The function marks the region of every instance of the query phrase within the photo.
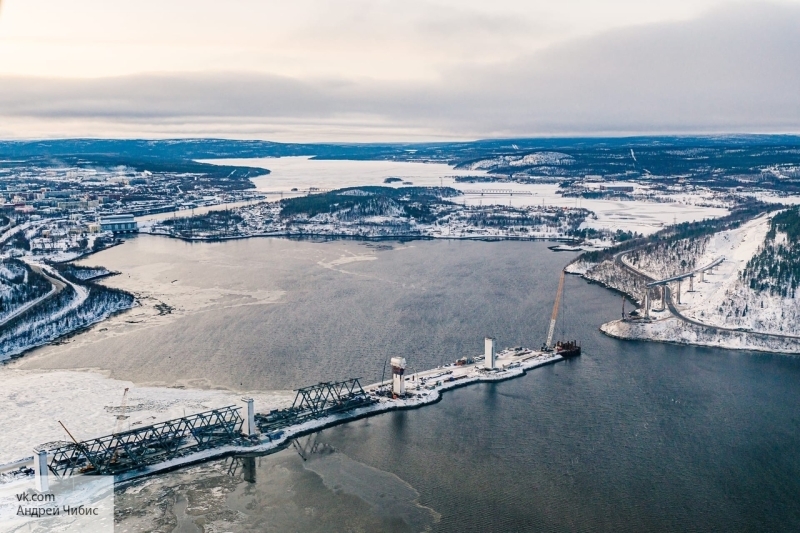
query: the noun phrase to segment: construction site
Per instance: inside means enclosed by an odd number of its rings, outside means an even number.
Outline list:
[[[240,454],[261,454],[276,451],[292,444],[295,438],[338,424],[394,410],[420,407],[439,401],[444,391],[474,383],[503,381],[524,375],[527,370],[579,355],[582,349],[577,341],[553,341],[564,285],[564,275],[562,271],[546,339],[541,349],[507,348],[498,352],[495,338],[486,337],[483,354],[463,357],[453,362],[430,370],[410,372],[407,359],[397,356],[386,359],[381,381],[364,387],[358,378],[320,383],[297,389],[292,406],[258,413],[253,398],[243,397],[239,405],[229,405],[132,429],[125,428],[128,388],[124,391],[121,404],[115,408],[116,424],[112,434],[78,441],[66,426],[59,421],[68,439],[36,446],[33,458],[14,463],[16,470],[8,470],[1,475],[10,480],[34,476],[37,490],[47,492],[51,478],[62,479],[80,475],[112,475],[116,481],[124,481],[215,458]]]

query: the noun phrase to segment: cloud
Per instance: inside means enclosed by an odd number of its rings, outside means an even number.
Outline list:
[[[258,136],[267,132],[291,137],[293,128],[304,138],[314,139],[315,124],[319,126],[319,141],[340,138],[370,140],[379,131],[382,138],[418,136],[472,137],[563,134],[800,131],[800,63],[795,56],[800,48],[800,7],[757,3],[717,9],[697,19],[623,29],[553,47],[528,57],[490,66],[462,62],[440,72],[439,80],[395,82],[360,79],[304,79],[239,72],[145,75],[101,79],[61,80],[37,78],[5,78],[0,81],[0,136],[27,136],[34,129],[51,123],[54,135],[61,135],[58,124],[91,124],[95,135],[166,132],[171,135],[213,135],[216,130],[230,135]]]

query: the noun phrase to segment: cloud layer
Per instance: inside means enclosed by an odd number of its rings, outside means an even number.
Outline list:
[[[439,72],[438,80],[400,82],[337,78],[310,79],[241,72],[210,72],[193,74],[147,75],[80,80],[6,77],[0,80],[0,136],[117,135],[228,135],[313,140],[513,136],[529,135],[724,132],[799,132],[800,121],[800,7],[756,3],[715,10],[698,19],[623,29],[564,44],[497,66],[461,62]]]

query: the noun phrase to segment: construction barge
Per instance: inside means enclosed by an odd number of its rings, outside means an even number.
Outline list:
[[[451,364],[422,372],[406,373],[407,364],[404,357],[391,357],[391,379],[363,387],[358,378],[336,382],[325,382],[298,390],[292,407],[256,414],[253,398],[242,398],[243,406],[232,405],[105,436],[78,442],[67,430],[71,441],[52,442],[34,448],[33,469],[28,468],[30,459],[21,464],[17,478],[35,476],[37,491],[48,491],[50,475],[60,480],[78,475],[112,475],[115,482],[124,482],[191,464],[238,454],[266,454],[285,448],[296,438],[328,427],[395,410],[419,408],[440,401],[443,392],[475,383],[498,382],[522,376],[529,370],[579,355],[582,349],[576,341],[561,341],[553,344],[553,333],[564,281],[563,271],[547,338],[539,351],[516,347],[497,352],[495,339],[486,337],[482,356],[462,358]]]

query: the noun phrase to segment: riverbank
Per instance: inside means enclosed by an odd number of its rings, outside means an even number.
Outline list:
[[[794,339],[772,337],[756,333],[743,331],[720,330],[711,326],[703,326],[684,321],[676,317],[672,316],[649,322],[630,320],[617,320],[600,325],[600,331],[611,337],[624,340],[638,340],[677,344],[717,347],[729,349],[791,354],[800,354],[800,338]]]
[[[572,251],[602,249],[603,245],[596,243],[587,243],[583,240],[572,237],[544,234],[538,235],[510,235],[494,233],[481,234],[453,235],[410,233],[395,233],[383,235],[379,234],[373,235],[355,232],[351,233],[301,232],[281,232],[257,233],[248,235],[216,236],[200,236],[188,237],[165,232],[151,231],[142,233],[154,236],[166,237],[187,242],[206,242],[210,243],[242,240],[254,238],[283,238],[295,240],[329,240],[372,241],[394,241],[407,242],[415,240],[456,240],[493,242],[494,241],[524,241],[570,243],[576,246],[561,248],[557,245],[550,247],[551,251]]]
[[[19,357],[30,350],[48,343],[52,343],[85,329],[114,315],[132,308],[136,305],[136,300],[131,294],[96,284],[88,280],[80,280],[65,270],[59,271],[51,266],[28,261],[31,268],[44,275],[53,288],[47,295],[21,308],[2,323],[2,331],[0,335],[0,363],[12,358]]]
[[[794,354],[800,352],[800,334],[797,318],[800,311],[794,298],[778,297],[755,290],[748,286],[741,273],[751,259],[763,246],[770,227],[771,216],[762,215],[733,228],[691,240],[687,239],[618,253],[614,259],[595,264],[578,261],[567,267],[568,271],[627,295],[639,308],[621,320],[605,323],[599,328],[606,334],[618,339],[641,340]],[[647,284],[659,279],[664,279],[691,268],[720,263],[714,268],[681,283],[673,282],[661,288],[647,288]],[[644,294],[649,292],[649,311],[645,309]],[[662,299],[665,305],[653,305]]]

